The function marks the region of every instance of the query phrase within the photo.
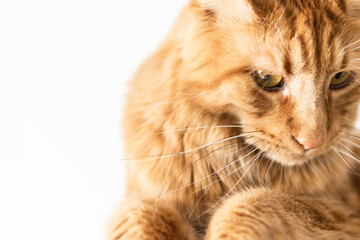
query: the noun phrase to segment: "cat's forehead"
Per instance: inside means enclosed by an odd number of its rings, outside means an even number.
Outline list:
[[[290,16],[293,12],[306,14],[308,16],[322,12],[326,14],[330,17],[340,14],[346,14],[348,9],[348,1],[340,0],[286,0],[269,0],[265,1],[261,0],[248,0],[248,1],[255,13],[263,18],[267,17],[278,11],[283,11],[286,15]]]
[[[271,57],[277,60],[277,66],[281,65],[283,71],[290,75],[300,72],[311,72],[324,73],[338,70],[345,67],[349,58],[346,55],[345,47],[348,41],[346,34],[344,34],[344,28],[347,28],[348,16],[346,12],[346,6],[343,1],[321,1],[276,1],[279,5],[274,12],[268,15],[259,25],[264,29],[266,37],[259,41],[266,41],[268,47],[273,50],[264,51],[264,53],[272,52],[279,56],[277,58]]]
[[[246,47],[250,46],[248,54],[249,58],[247,58],[256,69],[262,69],[274,74],[284,74],[288,76],[297,75],[304,73],[309,74],[323,75],[330,74],[345,68],[350,60],[349,54],[346,50],[346,42],[343,42],[341,34],[334,35],[332,31],[324,31],[319,34],[313,34],[310,30],[305,33],[295,33],[293,38],[288,38],[286,31],[279,29],[272,37],[266,38],[259,36],[257,42],[248,40]],[[243,42],[239,42],[239,49],[244,52]]]
[[[213,0],[210,2],[219,2],[212,7],[219,17],[218,26],[226,29],[226,34],[230,36],[231,41],[235,40],[235,45],[242,56],[247,55],[246,59],[254,62],[254,67],[288,75],[293,75],[299,72],[317,73],[319,75],[330,75],[334,72],[348,68],[354,63],[354,56],[350,56],[352,49],[348,47],[354,45],[360,36],[360,25],[358,16],[353,13],[356,8],[355,0],[348,1],[338,0],[262,0],[227,0],[221,1]],[[240,13],[249,17],[236,16]],[[241,1],[250,5],[240,4]],[[226,42],[230,38],[224,38]]]
[[[257,8],[260,6],[264,7],[264,4],[256,5],[253,6],[254,11],[258,17],[258,21],[270,26],[271,25],[277,25],[277,27],[288,27],[293,30],[292,33],[308,29],[317,32],[328,26],[331,27],[336,28],[346,23],[348,16],[347,6],[345,5],[344,1],[330,0],[322,1],[324,0],[317,0],[287,1],[277,0],[275,4],[270,7],[267,11]]]
[[[269,29],[276,29],[277,32],[279,28],[286,29],[287,33],[286,38],[291,38],[297,35],[309,33],[313,35],[320,34],[324,31],[331,29],[335,33],[340,31],[349,18],[348,7],[343,0],[304,0],[300,1],[296,0],[272,0],[268,1],[250,0],[254,14],[257,16],[257,23],[261,23]]]

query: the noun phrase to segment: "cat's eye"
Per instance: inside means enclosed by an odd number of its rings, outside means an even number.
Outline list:
[[[350,81],[352,76],[350,72],[344,71],[345,72],[340,72],[334,75],[331,80],[330,84],[330,88],[333,89],[338,89],[346,86]]]
[[[254,78],[257,84],[262,88],[269,91],[279,90],[279,89],[283,88],[284,84],[284,79],[282,76],[278,75],[271,75],[263,74],[263,72],[262,71],[258,71],[254,74]]]

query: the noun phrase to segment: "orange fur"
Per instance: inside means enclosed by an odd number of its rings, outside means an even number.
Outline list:
[[[172,31],[157,51],[144,63],[131,83],[124,124],[128,166],[127,195],[109,227],[109,239],[201,239],[204,235],[206,239],[360,239],[360,232],[358,176],[352,173],[358,169],[357,140],[352,127],[355,120],[360,94],[359,70],[360,62],[360,20],[357,16],[360,6],[359,1],[325,0],[225,0],[191,0],[182,12]],[[285,90],[271,92],[260,88],[254,80],[253,73],[259,70],[285,77]],[[355,76],[345,88],[329,89],[331,76],[342,71],[350,71]],[[322,139],[326,142],[320,148],[305,150],[298,140],[304,136],[308,139]]]

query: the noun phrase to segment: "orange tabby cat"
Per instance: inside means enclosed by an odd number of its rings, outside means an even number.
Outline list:
[[[360,15],[360,0],[191,0],[182,12],[172,31],[159,49],[142,66],[132,82],[126,110],[124,126],[128,165],[128,181],[126,197],[114,215],[108,239],[191,239],[360,239],[360,184],[357,149],[360,145],[352,127],[355,119],[360,95]]]

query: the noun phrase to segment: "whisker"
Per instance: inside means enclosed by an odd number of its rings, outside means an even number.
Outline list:
[[[352,155],[353,154],[350,154],[346,152],[339,148],[337,148],[337,152],[338,150],[340,154],[341,153],[349,157],[359,163],[360,163],[360,160]],[[342,145],[345,146],[347,149],[346,145]],[[352,152],[350,149],[349,150]]]
[[[356,156],[359,160],[360,162],[360,157],[351,149],[343,143],[340,143],[341,145],[345,147],[348,151],[354,155],[355,158]],[[342,141],[343,141],[343,139],[339,139]],[[347,142],[349,142],[348,140]]]
[[[345,50],[346,48],[346,50],[350,47],[360,42],[360,40],[358,40],[356,41],[351,43],[344,47]]]
[[[242,169],[251,163],[251,161],[248,161],[248,162],[235,169],[235,170],[216,180],[205,186],[203,187],[206,188],[211,187],[212,185],[225,179],[235,173],[237,173]],[[231,165],[232,165],[247,157],[259,149],[256,148],[252,150],[252,151],[238,159],[234,161],[232,161],[224,167],[217,171],[220,171],[218,175],[221,175],[224,170]],[[202,189],[195,191],[198,192],[202,190]],[[257,156],[256,154],[255,158]],[[240,177],[241,179],[241,176]]]
[[[333,147],[331,147],[335,152],[345,163],[356,175],[359,175],[353,168],[343,157],[337,149]]]
[[[253,161],[252,159],[252,163],[243,174],[241,177],[229,191],[223,196],[213,205],[206,211],[205,212],[205,213],[209,213],[212,210],[226,198],[231,194],[236,187],[243,179],[254,164],[259,157],[263,154],[270,145],[269,143],[265,148],[265,149],[260,151],[255,157]],[[202,213],[200,216],[203,215]],[[205,194],[204,192],[203,196]]]
[[[271,164],[270,162],[270,166],[269,166],[265,175],[265,180],[269,174],[270,175],[270,179],[271,181],[271,176],[270,174],[273,167],[275,163],[275,162],[274,160],[270,160]],[[281,151],[281,148],[279,151],[275,152],[276,154],[274,158],[275,159],[277,159],[278,156]],[[276,147],[274,151],[278,150],[276,149]]]
[[[258,149],[254,149],[254,150],[242,157],[235,160],[231,161],[222,168],[198,180],[186,185],[179,188],[170,192],[167,193],[170,194],[171,194],[179,191],[201,182],[206,179],[216,174],[220,175],[224,169],[238,162],[251,154],[257,150]],[[212,184],[222,180],[224,179],[222,178],[215,181],[210,184],[203,187],[206,188],[208,188],[207,187],[212,185]],[[236,153],[242,151],[247,148],[252,146],[250,145],[247,146],[235,152]],[[239,170],[239,168],[230,174],[230,175]],[[255,143],[260,142],[258,141],[254,143],[257,144]],[[245,164],[244,166],[246,166]],[[196,192],[198,192],[197,190]]]
[[[207,157],[213,153],[224,148],[231,146],[235,144],[237,144],[237,142],[236,142],[223,146],[208,153],[204,156],[201,157],[195,161],[187,165],[180,173],[172,182],[169,186],[163,197],[164,199],[169,192],[169,191],[171,188],[176,182],[183,173],[188,169],[193,166],[197,163],[203,159]]]
[[[350,169],[351,169],[349,166],[349,164],[346,164],[348,162],[344,161],[345,162],[346,166],[340,162],[339,162],[337,158],[333,157],[332,154],[328,153],[327,152],[327,156],[331,158],[331,160],[339,166],[345,169],[347,169],[348,166]],[[352,171],[354,171],[353,169]]]
[[[187,131],[198,130],[202,130],[216,128],[242,128],[246,126],[244,125],[214,125],[216,126],[211,126],[195,127],[191,127],[179,129],[164,131],[152,133],[142,134],[143,135],[129,136],[125,136],[123,137],[127,139],[136,138],[150,136],[154,136],[164,134],[174,133]]]
[[[341,139],[341,141],[346,142],[356,147],[360,148],[360,145],[349,140],[345,139]]]
[[[169,181],[168,176],[169,162],[171,158],[172,157],[168,157],[165,162],[165,176],[166,182],[168,185]],[[179,142],[178,140],[178,143],[174,146],[173,151],[178,147],[178,145],[184,141],[184,137],[183,136]],[[160,161],[164,158],[162,156],[159,161]]]
[[[352,131],[360,132],[360,129],[357,128],[351,125],[345,125],[344,127],[351,130]]]
[[[355,136],[348,133],[339,132],[339,134],[343,135],[344,136],[348,136],[346,137],[352,138],[358,140],[360,140],[360,137]]]
[[[158,160],[160,156],[161,157],[175,157],[188,154],[193,152],[200,151],[208,147],[228,141],[242,137],[253,133],[259,132],[261,131],[251,131],[249,132],[241,133],[241,134],[233,136],[218,140],[214,142],[203,145],[193,149],[177,153],[171,154],[157,154],[145,156],[129,158],[125,159],[121,159],[119,160],[125,161],[138,160],[136,161],[142,162]],[[150,159],[145,159],[147,158],[152,158]]]
[[[169,161],[171,157],[169,156],[166,161],[165,164],[165,176],[166,182],[168,185],[169,181],[168,176],[168,171]],[[184,141],[184,136],[182,136],[182,139],[177,143],[173,149],[174,151],[180,143]],[[198,129],[200,130],[195,130],[195,131],[190,133],[190,134],[194,134],[193,133],[201,131],[203,129]],[[161,158],[162,159],[165,157],[161,157],[160,160],[161,162]]]
[[[347,49],[346,51],[343,52],[346,53],[357,50],[358,49],[360,49],[360,46],[358,46],[351,49]]]
[[[193,213],[198,205],[202,199],[206,194],[210,188],[214,183],[219,181],[220,180],[216,181],[204,187],[205,191],[203,193],[197,201],[196,203],[192,209],[192,210],[188,218],[188,220],[190,219]],[[207,213],[212,209],[215,207],[213,206],[204,213],[199,216],[196,217],[198,218],[206,213]],[[245,173],[246,175],[246,172],[250,169],[254,162],[253,162],[251,166],[249,167]],[[237,171],[241,169],[241,168],[245,166],[241,166],[241,167],[237,169]],[[249,163],[251,163],[251,161],[249,161],[246,165]],[[225,176],[227,177],[230,175]]]

